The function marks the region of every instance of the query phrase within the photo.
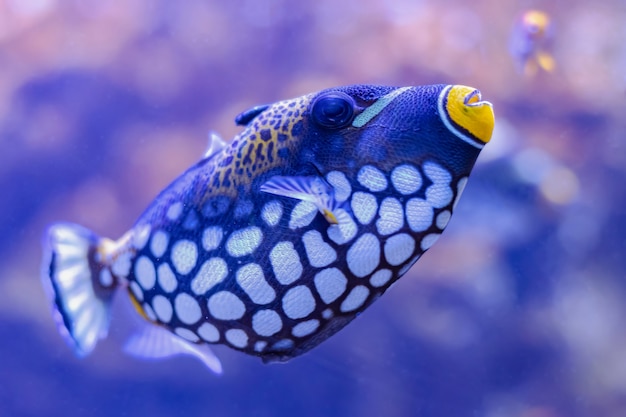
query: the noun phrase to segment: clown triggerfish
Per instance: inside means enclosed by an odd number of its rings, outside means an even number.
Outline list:
[[[215,135],[205,156],[160,193],[132,228],[117,241],[102,238],[80,226],[64,223],[51,225],[44,236],[43,282],[49,291],[59,329],[79,356],[89,354],[108,331],[112,296],[119,288],[129,297],[144,323],[126,344],[127,352],[154,359],[184,353],[194,355],[217,373],[222,368],[208,344],[222,344],[269,361],[286,361],[311,349],[348,324],[402,276],[439,237],[449,221],[481,149],[490,139],[494,124],[492,107],[475,88],[458,85],[436,85],[398,88],[382,86],[356,85],[325,90],[290,100],[252,108],[235,118],[244,130],[227,143]]]

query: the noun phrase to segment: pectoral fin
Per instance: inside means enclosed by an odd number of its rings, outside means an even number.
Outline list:
[[[260,191],[272,194],[310,202],[314,204],[330,224],[338,224],[335,212],[338,204],[334,197],[334,190],[332,186],[322,178],[314,176],[275,176],[260,186]]]

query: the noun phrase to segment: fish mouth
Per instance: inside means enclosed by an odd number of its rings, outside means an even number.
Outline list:
[[[489,101],[483,100],[482,101],[482,96],[480,91],[476,89],[474,89],[471,93],[466,96],[463,101],[464,105],[473,107],[486,105],[488,106],[492,106],[492,105]]]
[[[480,149],[490,141],[493,131],[495,120],[492,103],[483,99],[480,91],[476,88],[460,85],[452,85],[445,88],[441,93],[439,99],[439,110],[442,120],[448,129],[458,137],[464,141]]]

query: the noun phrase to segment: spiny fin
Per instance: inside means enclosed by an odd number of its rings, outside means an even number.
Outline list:
[[[275,176],[270,179],[260,186],[260,191],[276,195],[283,196],[313,203],[331,225],[338,223],[335,211],[338,204],[334,196],[334,189],[328,182],[321,178],[316,176],[297,176],[293,177],[287,176]]]
[[[110,247],[110,240],[101,239],[91,231],[78,225],[61,223],[49,227],[43,241],[44,259],[42,267],[42,280],[53,306],[53,314],[60,333],[79,356],[87,355],[92,351],[99,339],[106,337],[110,319],[110,306],[113,292],[118,283],[118,278],[112,273],[109,265],[102,261],[106,254],[106,247]]]
[[[196,357],[208,368],[216,374],[222,374],[222,366],[220,361],[214,354],[208,345],[204,344],[196,344],[186,341],[165,329],[161,327],[151,324],[141,325],[141,329],[136,333],[132,335],[126,343],[124,349],[129,354],[144,359],[161,359],[183,354],[190,355]]]
[[[214,132],[210,132],[209,135],[208,146],[203,158],[207,158],[216,153],[220,151],[227,146],[227,142],[222,139],[218,134]]]
[[[246,126],[255,118],[264,111],[270,107],[270,105],[259,105],[245,111],[236,116],[235,121],[236,125],[242,126]]]

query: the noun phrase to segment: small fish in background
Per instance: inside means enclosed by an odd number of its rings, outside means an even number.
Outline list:
[[[113,293],[122,291],[145,321],[124,347],[127,352],[145,358],[162,358],[179,354],[194,355],[215,372],[221,372],[221,365],[208,344],[222,344],[268,361],[286,361],[310,350],[345,326],[389,288],[434,244],[448,223],[480,151],[490,139],[495,122],[492,107],[475,88],[457,85],[401,87],[357,85],[330,89],[302,97],[249,109],[235,119],[245,129],[228,143],[212,132],[209,147],[203,157],[157,196],[129,232],[116,241],[103,238],[76,224],[62,223],[51,225],[44,236],[43,282],[48,291],[59,330],[78,355],[89,354],[108,331]]]
[[[555,68],[556,64],[554,58],[550,52],[551,45],[554,31],[550,16],[545,12],[537,10],[528,10],[521,15],[515,24],[512,33],[509,46],[510,52],[515,61],[519,71],[526,76],[534,76],[540,69],[547,72],[552,72]]]

